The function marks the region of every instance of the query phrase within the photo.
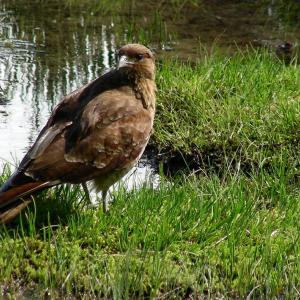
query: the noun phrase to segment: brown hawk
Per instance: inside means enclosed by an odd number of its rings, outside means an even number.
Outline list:
[[[95,187],[105,195],[110,186],[116,182],[130,170],[137,162],[141,156],[148,142],[152,129],[155,111],[155,60],[151,51],[143,45],[137,44],[129,44],[122,47],[118,52],[119,60],[117,69],[112,70],[63,98],[54,109],[47,123],[38,136],[35,142],[23,159],[15,172],[0,189],[0,223],[10,222],[31,200],[29,196],[38,191],[63,183],[84,183],[93,179]]]

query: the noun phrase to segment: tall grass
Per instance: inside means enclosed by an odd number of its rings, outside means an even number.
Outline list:
[[[25,286],[27,293],[34,291],[36,298],[48,291],[55,298],[67,296],[125,299],[140,298],[170,298],[181,299],[185,297],[232,298],[244,298],[252,292],[254,297],[263,299],[283,296],[289,300],[297,296],[299,285],[299,225],[300,201],[299,188],[290,185],[287,181],[288,176],[279,169],[272,175],[262,173],[252,178],[241,176],[221,180],[217,177],[187,178],[169,184],[162,182],[159,190],[150,190],[146,188],[128,193],[121,189],[115,196],[115,203],[109,213],[105,216],[101,210],[80,210],[67,215],[66,223],[49,223],[41,228],[36,226],[35,213],[27,214],[28,220],[14,229],[1,230],[0,257],[0,281],[6,289],[6,294],[15,295],[21,286]],[[43,208],[36,209],[36,215],[40,214]]]
[[[130,11],[140,12],[141,10],[144,14],[149,9],[153,8],[154,10],[158,8],[165,7],[170,11],[174,12],[178,14],[185,8],[190,6],[194,7],[200,5],[202,1],[200,0],[183,0],[185,1],[178,0],[174,0],[164,1],[160,0],[140,1],[132,0],[128,1],[124,0],[117,0],[113,1],[105,0],[98,1],[98,0],[65,0],[61,2],[71,8],[78,8],[83,7],[97,13],[105,14],[106,13],[113,13],[118,14]]]
[[[249,168],[263,164],[269,167],[280,155],[282,149],[289,152],[290,157],[286,160],[290,168],[298,166],[300,115],[300,79],[298,65],[292,65],[286,66],[275,57],[264,51],[250,50],[244,54],[239,52],[231,57],[199,53],[200,60],[196,63],[184,63],[174,60],[167,61],[160,65],[157,79],[158,83],[158,105],[154,139],[164,152],[167,149],[184,153],[197,153],[199,157],[212,156],[213,163],[222,168],[230,161],[234,164],[242,163],[242,167]]]

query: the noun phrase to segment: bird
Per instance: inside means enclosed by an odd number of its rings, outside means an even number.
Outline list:
[[[277,44],[275,49],[275,53],[280,60],[283,61],[286,65],[290,64],[293,59],[293,55],[295,58],[295,48],[293,44],[289,42],[285,42],[283,43]]]
[[[104,203],[108,189],[134,167],[142,155],[153,131],[153,125],[155,113],[156,92],[155,75],[155,58],[153,52],[145,46],[140,44],[126,44],[116,52],[118,66],[62,98],[52,112],[47,122],[11,177],[0,187],[0,224],[9,223],[31,202],[35,193],[57,185],[66,183],[81,184],[86,187],[87,182],[92,181],[93,185],[97,192],[101,192]]]

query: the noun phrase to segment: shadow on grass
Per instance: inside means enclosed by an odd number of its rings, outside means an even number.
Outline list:
[[[55,224],[66,225],[71,216],[76,216],[76,214],[80,214],[84,208],[85,202],[85,196],[79,185],[71,185],[65,184],[41,192],[33,197],[34,200],[21,213],[14,221],[6,225],[7,233],[12,232],[13,235],[17,229],[21,229],[22,235],[32,235],[41,229],[48,226],[55,228]]]

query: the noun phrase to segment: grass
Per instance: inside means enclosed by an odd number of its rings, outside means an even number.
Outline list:
[[[256,167],[260,164],[270,165],[277,160],[281,149],[288,150],[289,156],[287,163],[291,166],[298,165],[300,117],[300,79],[298,66],[294,65],[286,66],[275,57],[266,52],[251,50],[245,53],[239,52],[231,58],[217,55],[209,55],[195,64],[176,61],[164,62],[160,67],[157,80],[159,89],[158,98],[158,109],[154,139],[161,149],[185,154],[193,153],[199,156],[214,154],[210,163],[223,169],[230,161],[235,164],[241,163],[245,167]]]
[[[299,225],[298,218],[300,211],[298,119],[299,121],[299,71],[296,65],[286,66],[270,54],[250,50],[244,54],[239,53],[230,58],[215,54],[195,63],[184,63],[177,61],[165,61],[160,64],[157,77],[158,89],[158,107],[155,132],[152,143],[168,154],[180,153],[184,158],[190,155],[205,159],[201,165],[200,176],[179,174],[174,178],[162,178],[159,189],[155,190],[146,187],[130,192],[122,188],[113,194],[115,202],[107,215],[103,214],[100,208],[86,209],[81,208],[82,192],[78,187],[66,186],[51,190],[38,196],[34,204],[12,226],[0,229],[0,289],[5,296],[47,297],[55,299],[67,298],[140,299],[144,298],[157,299],[255,299],[294,299],[299,297],[300,260]],[[5,169],[1,181],[10,174]]]
[[[156,0],[147,1],[147,3],[141,3],[138,1],[132,0],[128,1],[124,0],[117,0],[113,1],[105,0],[100,1],[94,0],[66,0],[61,3],[70,8],[74,9],[83,8],[89,11],[102,14],[121,14],[125,12],[133,13],[131,12],[139,13],[141,10],[145,13],[147,9],[160,8],[164,7],[169,9],[170,11],[179,15],[181,11],[185,8],[190,7],[196,7],[200,5],[202,1],[198,0],[187,0],[183,1],[179,0],[172,0],[168,1]]]
[[[15,295],[25,285],[27,294],[34,293],[35,297],[39,297],[47,291],[55,298],[76,296],[88,299],[92,297],[121,299],[144,298],[181,299],[185,297],[204,298],[244,298],[252,292],[254,297],[263,299],[283,296],[289,299],[297,298],[299,286],[299,227],[300,199],[299,188],[285,181],[288,176],[279,169],[272,175],[262,173],[252,178],[241,176],[221,180],[217,177],[192,178],[169,184],[163,181],[159,190],[143,189],[129,193],[121,189],[115,196],[115,205],[108,215],[104,215],[101,210],[81,210],[71,213],[66,209],[63,214],[64,222],[43,224],[37,223],[33,211],[27,217],[28,221],[15,228],[9,228],[1,232],[0,257],[0,277],[7,294]],[[57,197],[51,200],[58,206],[64,202]],[[36,217],[44,209],[41,203],[36,209]],[[81,198],[81,194],[77,191],[73,196]]]

